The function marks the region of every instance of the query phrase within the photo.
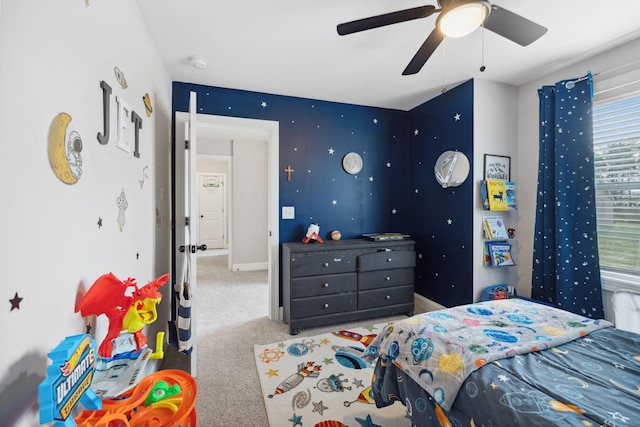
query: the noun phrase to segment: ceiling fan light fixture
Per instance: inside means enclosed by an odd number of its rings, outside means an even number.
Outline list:
[[[441,33],[449,37],[462,37],[468,35],[482,24],[490,12],[490,5],[488,1],[484,0],[471,0],[462,3],[444,11],[439,15],[436,24]]]

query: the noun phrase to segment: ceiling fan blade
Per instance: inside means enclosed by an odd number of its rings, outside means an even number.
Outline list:
[[[547,32],[547,28],[519,15],[505,9],[494,4],[489,15],[483,24],[485,28],[522,46],[527,46],[538,39]]]
[[[432,54],[443,40],[445,36],[436,28],[434,28],[428,37],[421,46],[405,69],[402,73],[402,75],[410,75],[418,73]]]
[[[418,7],[389,13],[339,24],[337,27],[337,31],[339,35],[346,35],[398,23],[427,17],[432,15],[436,10],[435,6],[429,5]]]

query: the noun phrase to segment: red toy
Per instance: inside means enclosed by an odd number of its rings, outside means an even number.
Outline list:
[[[112,272],[98,278],[86,294],[77,305],[75,311],[84,316],[105,314],[109,320],[109,326],[107,334],[99,347],[98,353],[100,357],[108,359],[114,357],[112,340],[118,337],[121,331],[128,331],[134,335],[136,343],[137,351],[146,346],[147,339],[142,330],[144,326],[153,322],[157,319],[156,305],[161,300],[162,294],[157,290],[168,280],[169,274],[162,275],[141,288],[138,287],[134,279],[128,278],[124,281],[119,280]]]

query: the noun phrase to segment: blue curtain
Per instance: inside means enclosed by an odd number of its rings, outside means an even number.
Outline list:
[[[559,82],[552,86],[544,86],[538,90],[540,105],[538,186],[533,257],[532,298],[552,304],[565,310],[593,318],[604,318],[596,228],[596,208],[594,182],[592,110],[593,86],[592,77],[590,73],[583,77]]]

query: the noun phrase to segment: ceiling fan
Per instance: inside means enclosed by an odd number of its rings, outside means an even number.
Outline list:
[[[338,35],[346,35],[394,24],[427,17],[439,12],[435,27],[404,70],[402,75],[409,75],[418,73],[445,37],[461,37],[470,33],[481,25],[485,28],[522,46],[527,46],[546,33],[547,28],[499,6],[490,4],[489,0],[437,0],[439,9],[432,5],[427,5],[384,14],[339,24],[337,28]]]

